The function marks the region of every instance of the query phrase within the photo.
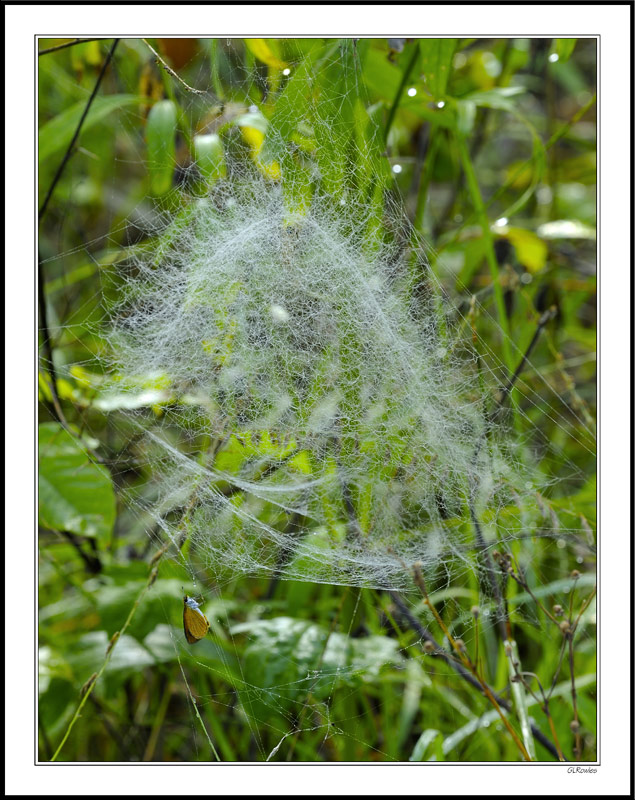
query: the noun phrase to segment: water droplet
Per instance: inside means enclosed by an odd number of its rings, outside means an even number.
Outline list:
[[[408,96],[412,97],[416,96],[417,92],[416,88],[412,87],[410,87],[407,92]]]
[[[577,560],[576,558],[577,563],[582,564],[584,560],[583,557],[579,556],[578,555]]]
[[[445,101],[442,101],[442,100],[437,103],[437,108],[442,109],[445,105]]]
[[[253,104],[249,106],[248,110],[250,113],[254,113],[258,111],[258,106],[254,104]]]
[[[399,164],[394,164],[392,167],[392,169],[393,173],[398,174],[402,172],[402,166]]]
[[[284,76],[288,76],[289,75],[291,70],[289,68],[285,68],[282,73]]]
[[[564,539],[561,538],[557,540],[557,547],[560,549],[564,549],[566,545],[566,543]]]
[[[554,63],[559,61],[559,55],[556,53],[551,53],[548,58],[549,62]]]
[[[272,304],[269,310],[272,318],[274,322],[279,323],[285,323],[290,319],[289,314],[287,310],[282,306],[277,304]]]
[[[495,221],[494,225],[497,227],[503,227],[507,225],[509,220],[505,217],[502,217]]]
[[[521,276],[521,282],[524,284],[528,284],[532,282],[533,278],[531,274],[527,272],[524,272]]]

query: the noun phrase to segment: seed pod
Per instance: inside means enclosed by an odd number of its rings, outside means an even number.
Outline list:
[[[223,148],[220,138],[217,134],[196,135],[193,140],[194,148],[194,153],[196,160],[196,165],[209,185],[219,178],[224,177],[226,173],[226,166]]]
[[[172,186],[172,180],[176,164],[175,157],[175,145],[177,114],[176,105],[172,100],[161,100],[153,106],[148,116],[146,131],[146,139],[150,181],[150,192],[155,196],[160,196],[166,194]]]

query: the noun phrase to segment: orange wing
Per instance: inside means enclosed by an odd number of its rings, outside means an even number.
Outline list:
[[[201,613],[185,605],[183,613],[183,618],[184,630],[187,641],[191,644],[195,643],[206,636],[209,627],[209,623],[206,617]]]

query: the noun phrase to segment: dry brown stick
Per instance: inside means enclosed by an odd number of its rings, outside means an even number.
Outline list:
[[[149,43],[144,37],[142,40],[154,55],[162,67],[174,78],[180,83],[182,84],[187,91],[197,94],[208,94],[204,90],[200,90],[190,86],[171,68],[159,54]]]

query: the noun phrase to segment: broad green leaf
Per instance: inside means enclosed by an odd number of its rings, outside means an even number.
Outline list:
[[[38,158],[40,164],[56,153],[67,148],[72,139],[80,119],[86,107],[86,100],[77,103],[43,125],[38,132]],[[121,108],[136,104],[143,100],[139,96],[131,94],[117,94],[96,98],[93,102],[82,127],[82,134]]]
[[[270,700],[275,697],[277,708],[306,695],[308,677],[319,665],[320,673],[312,677],[310,683],[312,694],[317,698],[333,691],[334,683],[338,679],[352,685],[377,678],[384,667],[404,663],[397,642],[385,636],[371,636],[360,638],[351,638],[340,633],[329,631],[309,621],[287,617],[277,617],[272,619],[247,621],[234,626],[231,630],[232,635],[248,633],[250,638],[244,653],[245,680],[264,690],[259,696],[266,697],[266,689],[272,689]]]
[[[39,721],[48,734],[56,733],[65,721],[70,709],[76,706],[78,699],[77,686],[69,679],[70,675],[66,677],[55,676],[45,682],[40,679],[40,685],[44,684],[46,688],[40,689],[39,702]]]
[[[438,38],[420,39],[419,44],[421,55],[421,67],[426,87],[435,100],[442,100],[445,96],[448,79],[452,66],[452,61],[458,39],[448,38],[442,39]]]
[[[388,60],[386,53],[373,48],[369,48],[363,63],[363,78],[367,88],[379,97],[391,102],[397,94],[402,78],[399,68]]]
[[[44,527],[57,530],[64,530],[90,537],[107,536],[112,530],[115,518],[115,497],[110,475],[104,467],[93,462],[77,440],[58,423],[44,423],[39,426],[39,522]]]
[[[149,113],[146,128],[146,138],[148,158],[148,166],[150,178],[150,190],[153,195],[160,196],[167,193],[172,186],[172,180],[176,164],[175,155],[175,148],[177,112],[175,103],[171,100],[162,100],[155,104]]]

